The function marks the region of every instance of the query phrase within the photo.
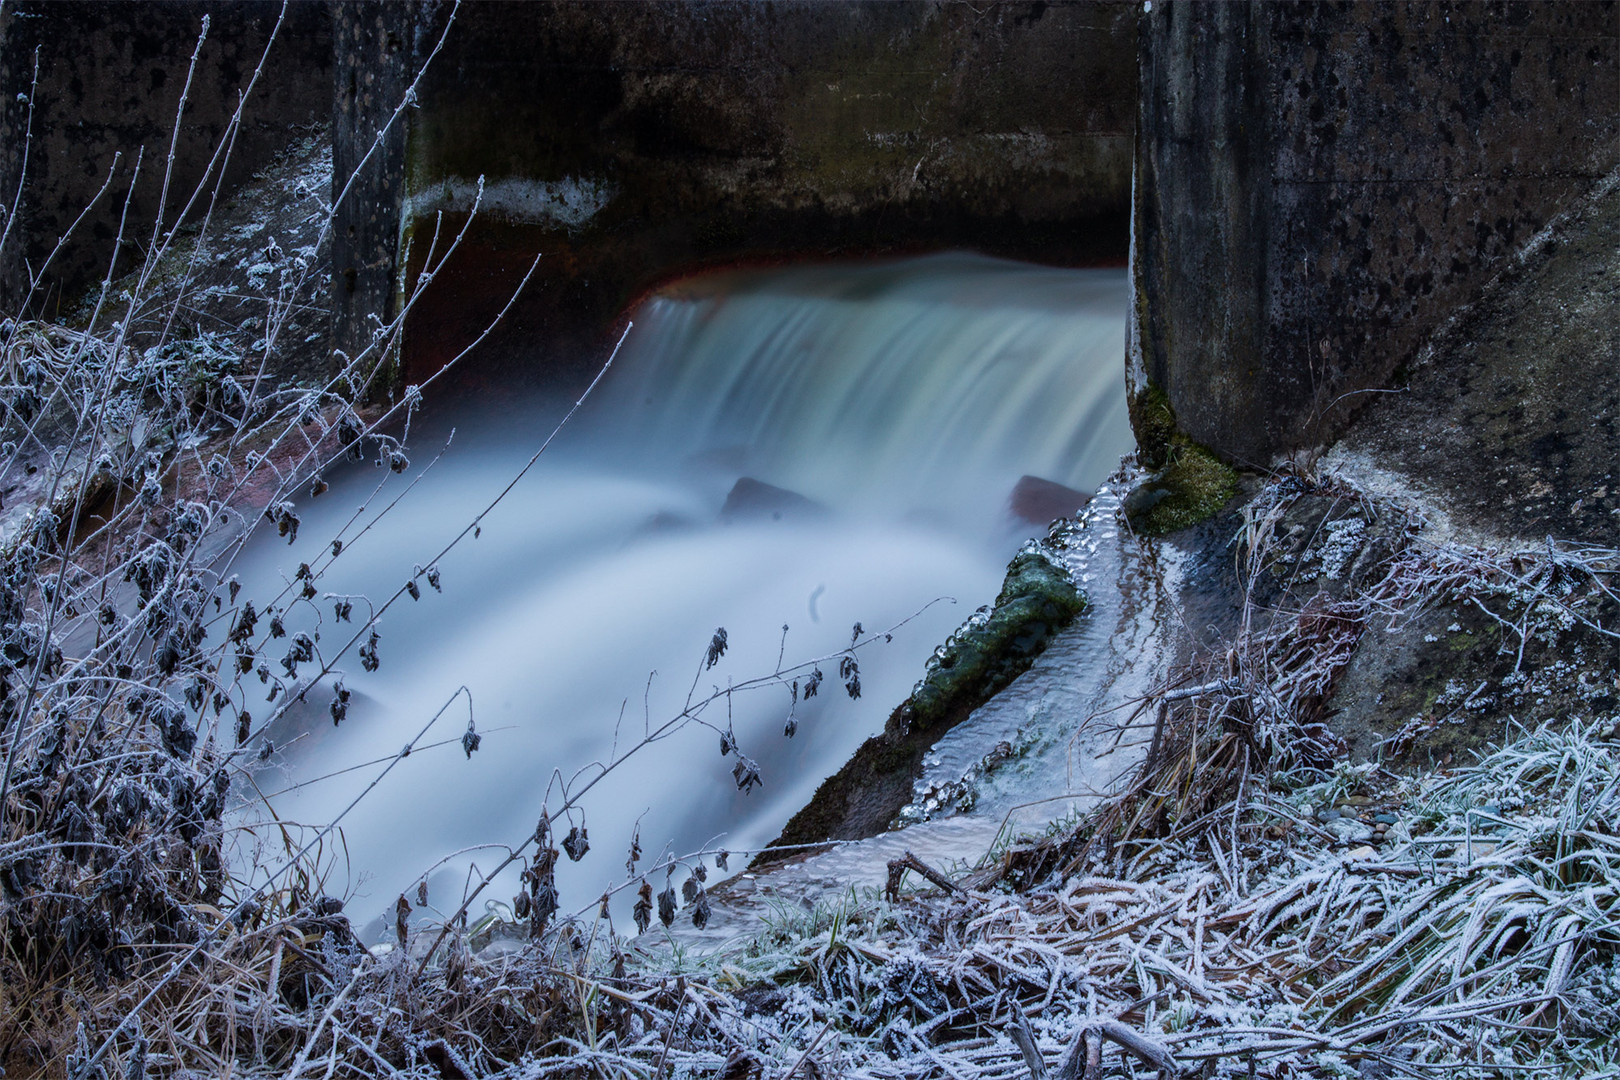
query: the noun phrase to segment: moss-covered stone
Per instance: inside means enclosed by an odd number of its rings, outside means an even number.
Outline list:
[[[886,829],[909,799],[925,752],[943,735],[1029,667],[1054,636],[1086,608],[1086,600],[1065,572],[1036,552],[1025,551],[1013,560],[991,613],[981,622],[968,624],[954,633],[911,697],[891,713],[883,733],[867,740],[844,767],[820,786],[808,805],[792,818],[772,846],[810,844],[833,839],[860,839]],[[768,853],[756,861],[772,861]]]
[[[971,701],[967,711],[992,696],[1028,668],[1052,635],[1085,609],[1085,600],[1064,572],[1035,552],[1024,552],[1014,558],[990,616],[979,626],[968,626],[953,635],[909,700],[896,713],[909,728],[928,731],[960,711],[961,703]]]
[[[1175,414],[1164,391],[1151,383],[1130,401],[1130,417],[1138,442],[1140,462],[1159,471],[1136,487],[1127,497],[1123,506],[1134,529],[1145,536],[1162,535],[1195,525],[1217,513],[1236,492],[1237,474],[1205,448],[1189,439],[1178,428]]]

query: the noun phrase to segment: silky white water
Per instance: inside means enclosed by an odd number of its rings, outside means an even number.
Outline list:
[[[620,753],[698,696],[849,645],[853,623],[878,632],[921,613],[860,656],[862,696],[851,701],[830,661],[820,695],[797,704],[795,737],[783,737],[791,696],[785,685],[739,694],[704,713],[760,765],[762,786],[739,792],[715,731],[694,725],[647,746],[596,785],[580,804],[592,851],[557,874],[565,911],[584,906],[625,877],[625,854],[638,821],[644,866],[665,852],[761,847],[909,692],[931,650],[977,606],[991,602],[1018,542],[1042,530],[1008,514],[1009,493],[1024,474],[1092,491],[1131,446],[1123,387],[1124,271],[1056,270],[956,254],[878,264],[813,266],[696,278],[643,302],[612,372],[539,463],[470,537],[437,564],[444,590],[397,603],[382,620],[376,673],[350,655],[338,666],[354,700],[341,728],[327,717],[331,681],[308,692],[309,707],[277,724],[277,751],[255,780],[277,818],[311,828],[332,820],[381,767],[349,768],[393,755],[461,687],[467,688],[418,749],[345,817],[326,886],[362,918],[383,911],[427,873],[433,907],[453,911],[467,885],[533,832],[537,818]],[[538,447],[567,404],[542,398],[465,404],[415,427],[406,474],[355,465],[318,499],[301,501],[297,543],[263,537],[234,566],[249,596],[273,596],[297,567],[344,538],[344,553],[317,582],[321,596],[285,611],[287,631],[321,631],[323,650],[349,639],[353,627],[333,622],[331,594],[384,599],[478,514]],[[729,491],[745,477],[812,499],[764,504],[721,515]],[[730,649],[712,669],[700,670],[715,628],[725,627]],[[467,696],[482,745],[469,759],[458,742],[468,723]],[[505,882],[485,895],[505,900],[516,886]],[[448,449],[426,469],[454,426]]]

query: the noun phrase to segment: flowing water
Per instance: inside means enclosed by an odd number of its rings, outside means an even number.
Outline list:
[[[908,827],[731,879],[716,892],[712,918],[701,930],[684,919],[675,924],[670,942],[690,950],[724,949],[786,911],[842,902],[854,894],[885,887],[888,862],[908,852],[950,873],[970,869],[1003,841],[1038,832],[1049,823],[1094,806],[1105,793],[1139,764],[1151,735],[1151,718],[1137,709],[1146,692],[1163,682],[1177,619],[1172,598],[1185,569],[1173,545],[1147,550],[1118,526],[1119,503],[1131,477],[1115,476],[1074,521],[1055,531],[1045,548],[1086,589],[1088,612],[1056,636],[1024,675],[940,739],[925,760],[914,802],[900,814]]]
[[[959,254],[876,264],[811,266],[693,278],[645,301],[613,370],[551,449],[471,537],[436,565],[444,588],[395,605],[382,620],[376,673],[346,657],[342,681],[354,694],[345,724],[335,729],[326,715],[329,687],[311,690],[308,710],[279,722],[277,754],[255,780],[280,820],[317,827],[344,809],[379,767],[340,771],[391,755],[464,686],[426,741],[344,819],[342,844],[332,847],[328,892],[353,894],[355,915],[378,913],[427,874],[433,904],[452,909],[466,881],[489,869],[572,789],[700,696],[848,646],[853,624],[894,636],[861,651],[861,697],[849,699],[830,660],[821,694],[793,705],[785,682],[740,692],[671,736],[647,744],[582,799],[591,853],[558,871],[565,911],[586,905],[624,874],[625,852],[637,828],[645,859],[707,847],[759,848],[909,692],[934,646],[998,590],[1009,555],[1038,528],[1009,514],[1009,494],[1024,474],[1094,491],[1131,446],[1121,375],[1127,290],[1123,270],[1051,270]],[[250,596],[274,594],[298,566],[343,537],[346,550],[318,582],[320,593],[385,598],[500,492],[552,428],[565,405],[542,398],[461,406],[412,432],[412,467],[399,477],[365,465],[335,478],[327,495],[303,502],[297,543],[256,543],[235,566]],[[286,629],[325,630],[325,647],[349,639],[325,600],[291,605]],[[715,728],[729,730],[760,771],[762,786],[739,791]],[[470,700],[482,746],[469,757],[460,748]],[[703,665],[713,632],[724,626],[729,649],[711,669]],[[428,466],[452,425],[450,447]],[[783,736],[791,706],[798,730]]]

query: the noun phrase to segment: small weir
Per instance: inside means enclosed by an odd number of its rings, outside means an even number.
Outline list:
[[[910,691],[932,649],[998,590],[1009,556],[1046,526],[1012,512],[1014,490],[1051,498],[1056,486],[1096,492],[1132,445],[1121,377],[1128,282],[1122,269],[1059,270],[956,254],[890,262],[712,274],[681,282],[644,301],[612,372],[544,457],[469,539],[436,565],[442,589],[393,606],[380,623],[376,672],[348,659],[341,680],[353,696],[343,725],[329,720],[330,686],[311,689],[307,709],[285,716],[256,784],[279,820],[316,828],[341,812],[376,770],[352,767],[390,756],[464,686],[425,743],[350,813],[329,853],[328,892],[354,895],[353,912],[363,923],[427,875],[431,906],[452,911],[466,886],[532,833],[537,817],[695,699],[813,657],[832,655],[819,695],[793,703],[786,683],[736,693],[675,734],[649,743],[587,793],[573,822],[588,831],[590,853],[557,873],[564,912],[587,906],[625,876],[625,854],[638,830],[644,860],[706,848],[760,848]],[[321,599],[288,607],[285,628],[344,642],[326,593],[352,598],[357,621],[476,516],[540,445],[568,402],[543,398],[464,404],[417,421],[404,474],[358,465],[298,508],[303,522],[293,545],[266,536],[237,562],[246,597],[275,595],[298,567],[342,538],[345,553],[320,580]],[[919,809],[999,742],[1017,743],[1024,759],[985,782],[983,805],[995,813],[1072,784],[1070,734],[1097,702],[1100,683],[1071,678],[1115,625],[1075,626],[1027,675],[944,741],[919,792]],[[1099,602],[1080,624],[1143,618],[1122,596],[1142,587],[1122,561],[1105,493],[1072,557]],[[835,668],[856,624],[893,638],[860,650],[860,698],[849,698]],[[740,791],[716,727],[758,765],[761,785]],[[729,647],[711,668],[705,656],[719,626]],[[463,753],[469,698],[480,747]],[[510,898],[516,878],[485,895]]]

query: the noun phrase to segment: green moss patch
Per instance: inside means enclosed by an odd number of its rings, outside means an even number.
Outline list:
[[[961,712],[971,711],[1021,674],[1045,647],[1049,638],[1085,609],[1086,602],[1065,573],[1036,552],[1022,552],[1010,564],[1004,585],[989,616],[977,625],[970,623],[951,637],[909,700],[897,712],[909,729],[930,730]]]
[[[1128,405],[1129,418],[1138,443],[1139,459],[1144,466],[1154,469],[1162,468],[1168,461],[1173,444],[1179,436],[1175,414],[1165,391],[1150,383],[1145,389],[1132,397]]]
[[[1159,471],[1132,490],[1123,506],[1134,530],[1143,535],[1159,536],[1195,525],[1217,513],[1236,491],[1237,474],[1209,451],[1180,432],[1171,402],[1162,389],[1151,384],[1130,400],[1130,418],[1138,442],[1140,462]]]
[[[1159,536],[1195,525],[1215,515],[1235,493],[1237,474],[1203,447],[1182,440],[1171,447],[1169,464],[1132,491],[1125,501],[1125,509],[1133,528],[1142,535]]]

